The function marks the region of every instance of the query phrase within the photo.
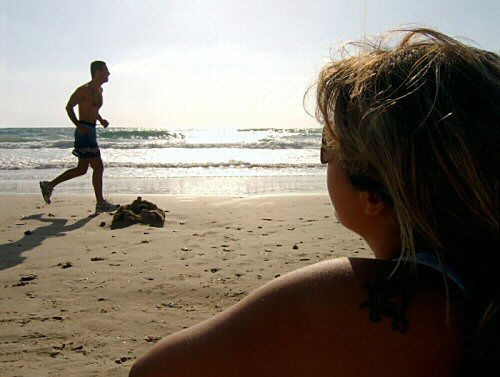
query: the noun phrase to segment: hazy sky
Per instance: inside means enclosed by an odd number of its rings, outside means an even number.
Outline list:
[[[320,68],[329,56],[330,49],[347,40],[358,39],[364,34],[368,36],[403,26],[413,25],[433,27],[453,36],[468,38],[480,47],[498,51],[500,4],[499,0],[331,0],[327,1],[305,0],[182,0],[142,1],[120,0],[0,0],[0,127],[17,126],[72,126],[63,108],[74,89],[90,79],[89,65],[92,60],[106,60],[111,73],[110,81],[104,85],[104,105],[100,113],[112,126],[153,127],[300,127],[315,126],[314,119],[306,114],[302,105],[303,93],[313,83]]]

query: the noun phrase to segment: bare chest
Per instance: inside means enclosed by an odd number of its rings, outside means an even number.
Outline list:
[[[89,105],[98,109],[103,106],[103,97],[101,91],[97,89],[91,87],[89,91],[89,96],[87,100]]]

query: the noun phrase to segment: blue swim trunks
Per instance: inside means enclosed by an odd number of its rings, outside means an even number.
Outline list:
[[[74,134],[75,139],[74,144],[74,148],[72,154],[78,157],[83,159],[92,158],[100,156],[100,150],[97,143],[96,128],[95,130],[96,125],[85,121],[80,121],[80,125],[88,129],[88,135],[82,135],[76,127]]]

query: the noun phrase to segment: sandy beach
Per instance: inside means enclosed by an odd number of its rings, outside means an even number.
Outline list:
[[[133,361],[147,350],[160,338],[210,317],[238,301],[260,285],[288,272],[326,259],[347,256],[371,257],[368,247],[359,237],[342,227],[335,218],[328,195],[303,195],[235,197],[181,197],[161,195],[142,195],[143,199],[151,201],[168,212],[163,229],[138,224],[122,229],[110,230],[112,216],[108,214],[93,216],[94,201],[92,196],[54,195],[52,205],[45,205],[39,195],[16,195],[2,194],[0,198],[4,207],[0,214],[0,363],[3,377],[24,376],[126,376]],[[114,195],[111,199],[121,204],[129,204],[136,196]]]

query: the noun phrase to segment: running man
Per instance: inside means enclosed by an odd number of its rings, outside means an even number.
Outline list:
[[[90,68],[92,78],[91,81],[79,87],[71,96],[66,107],[67,114],[76,127],[74,135],[75,139],[73,153],[78,159],[78,166],[64,172],[52,181],[41,181],[40,186],[43,198],[47,204],[50,204],[50,198],[55,187],[59,184],[63,182],[86,174],[89,164],[93,170],[92,179],[96,200],[96,206],[95,210],[96,214],[103,212],[110,212],[116,210],[118,206],[103,199],[102,190],[103,163],[101,158],[96,136],[96,122],[98,121],[105,128],[109,125],[108,121],[102,118],[99,114],[99,110],[103,103],[102,88],[102,84],[108,81],[110,73],[104,61],[95,61],[91,63]],[[79,119],[75,116],[74,107],[78,104]]]

